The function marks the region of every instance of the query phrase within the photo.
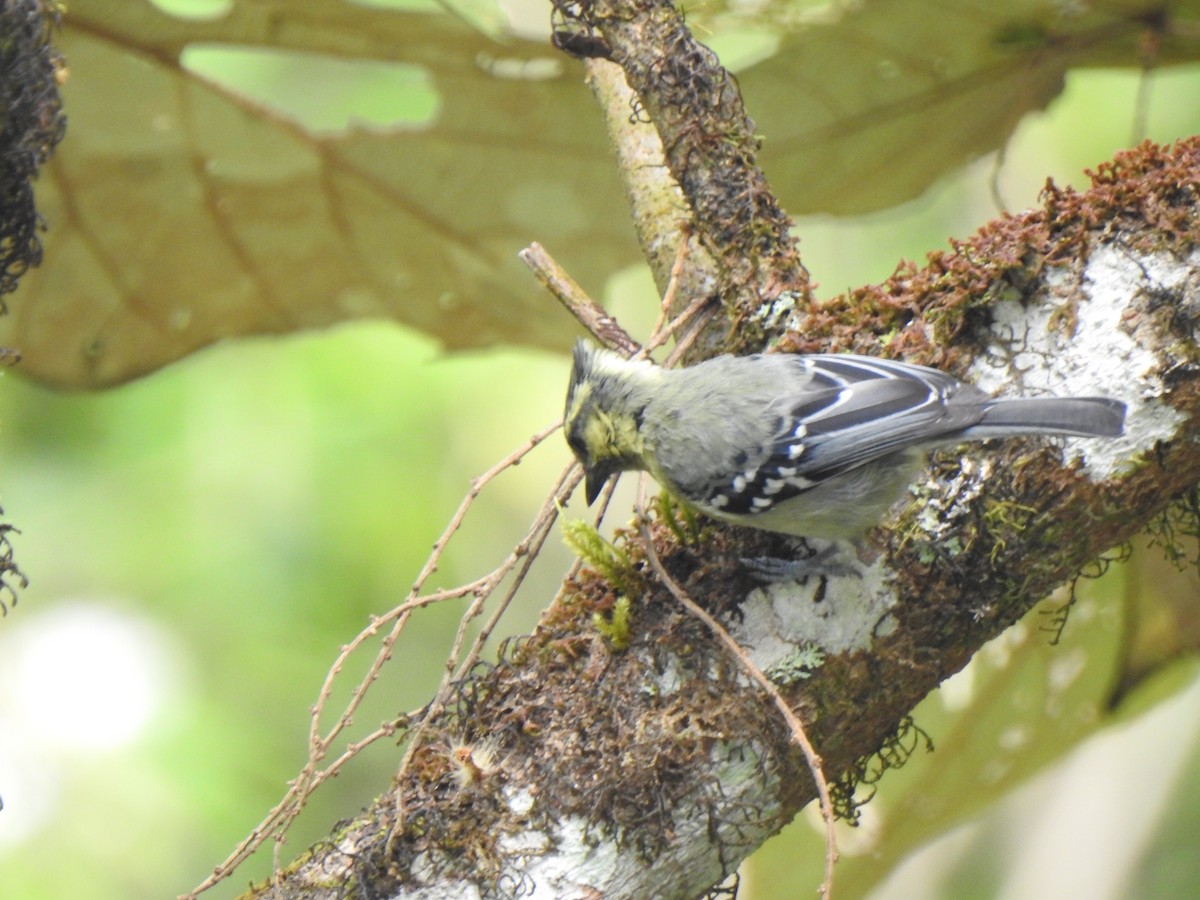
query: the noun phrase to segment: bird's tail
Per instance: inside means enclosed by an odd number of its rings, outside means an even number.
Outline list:
[[[1050,434],[1095,437],[1114,437],[1123,434],[1126,406],[1122,401],[1101,397],[1056,398],[1055,397],[996,399],[986,404],[982,418],[962,435],[972,439],[1012,436],[1020,434]]]

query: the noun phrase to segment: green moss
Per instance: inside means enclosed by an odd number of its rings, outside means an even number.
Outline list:
[[[790,686],[807,679],[825,662],[825,653],[816,643],[806,642],[795,653],[766,670],[764,674],[774,683],[781,686]]]
[[[1146,530],[1151,539],[1151,545],[1160,548],[1168,561],[1179,570],[1193,566],[1200,568],[1200,489],[1193,488],[1180,496],[1164,509],[1162,513],[1147,524]]]
[[[614,650],[623,651],[628,647],[630,639],[631,605],[629,598],[625,596],[620,596],[614,605],[610,617],[606,617],[599,612],[593,613],[592,622],[597,631],[608,641]]]
[[[702,528],[695,512],[688,506],[679,502],[668,492],[664,491],[654,500],[654,510],[658,518],[671,532],[680,544],[686,546],[698,544],[702,538]]]
[[[579,520],[564,520],[562,524],[564,543],[586,564],[598,572],[621,593],[630,593],[641,581],[632,559],[624,549],[602,537],[594,526]]]
[[[994,567],[1007,548],[1007,534],[1018,534],[1026,528],[1038,511],[1033,507],[1009,500],[989,500],[984,511],[984,520],[988,535],[994,540],[988,557]]]

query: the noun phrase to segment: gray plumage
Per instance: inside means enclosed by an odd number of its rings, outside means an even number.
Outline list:
[[[1125,405],[1104,397],[996,399],[944,372],[900,362],[848,354],[722,356],[685,369],[664,369],[645,361],[633,362],[580,341],[576,348],[564,422],[569,444],[585,468],[589,504],[612,473],[630,469],[645,469],[670,491],[703,512],[744,525],[806,537],[843,538],[857,536],[876,523],[918,473],[926,448],[959,442],[1035,434],[1111,437],[1122,433]]]

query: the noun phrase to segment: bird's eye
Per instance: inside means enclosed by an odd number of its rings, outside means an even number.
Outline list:
[[[573,433],[568,435],[567,440],[569,446],[577,458],[581,459],[586,459],[587,453],[585,444],[578,434]]]

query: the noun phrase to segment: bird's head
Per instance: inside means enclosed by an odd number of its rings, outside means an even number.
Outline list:
[[[613,352],[596,348],[580,339],[576,344],[564,415],[564,430],[568,444],[585,470],[585,494],[589,504],[593,503],[609,477],[621,471],[646,468],[644,441],[640,432],[644,410],[652,396],[652,384],[660,370],[650,362],[627,360]]]

